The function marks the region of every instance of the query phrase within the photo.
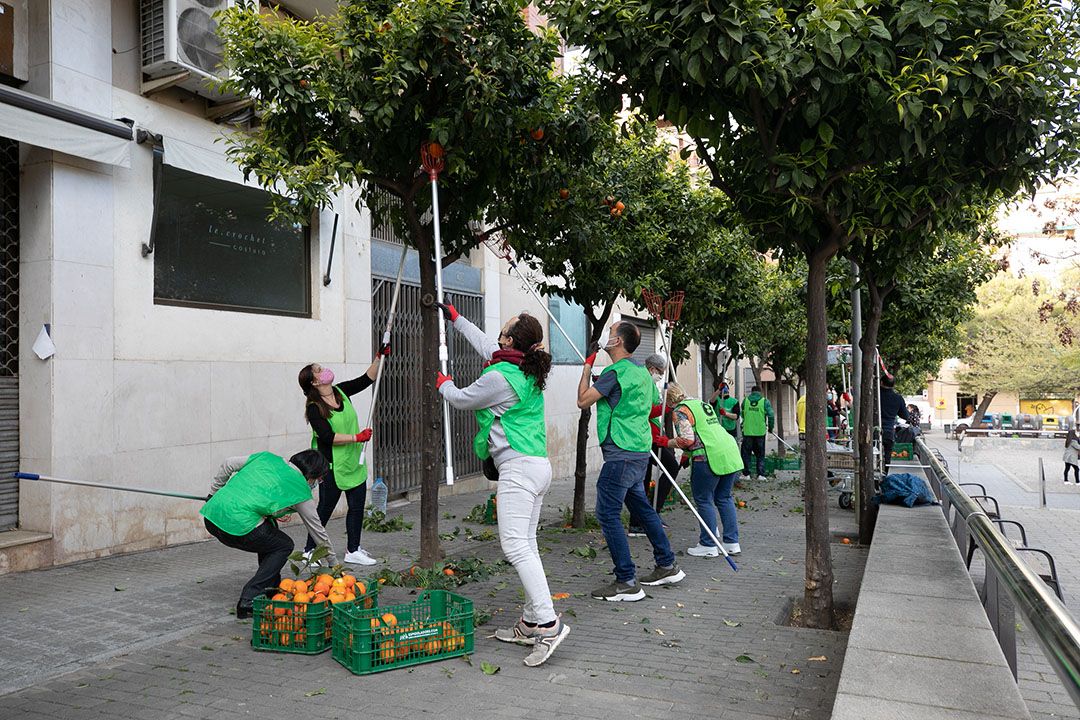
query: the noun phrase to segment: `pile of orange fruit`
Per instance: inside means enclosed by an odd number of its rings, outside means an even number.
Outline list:
[[[328,641],[332,636],[331,616],[325,603],[335,604],[355,601],[359,597],[364,598],[365,608],[374,607],[373,599],[366,597],[367,589],[363,582],[348,574],[344,574],[337,578],[325,573],[306,580],[283,578],[278,587],[278,592],[269,598],[275,603],[268,607],[260,621],[259,629],[264,640],[269,642],[274,640],[276,632],[276,644],[285,647],[305,644],[310,631],[318,629],[308,625],[309,608],[313,605],[323,605],[312,610],[313,617],[318,611],[319,618],[324,620],[322,632]]]
[[[393,613],[388,612],[370,619],[371,634],[371,650],[382,664],[422,656],[435,656],[442,652],[449,652],[465,648],[466,636],[449,621],[435,622],[414,621],[406,624],[399,624],[398,619]],[[346,642],[350,647],[355,641],[355,637],[351,632]]]

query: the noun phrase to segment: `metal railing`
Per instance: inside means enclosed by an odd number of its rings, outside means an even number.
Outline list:
[[[1080,627],[1068,610],[1038,574],[1030,568],[997,529],[984,511],[953,479],[939,458],[932,452],[921,438],[917,438],[915,445],[922,462],[928,468],[927,473],[959,548],[964,552],[972,539],[985,556],[984,608],[1015,678],[1017,673],[1016,632],[1015,611],[1019,610],[1035,633],[1049,661],[1076,705],[1080,708]]]

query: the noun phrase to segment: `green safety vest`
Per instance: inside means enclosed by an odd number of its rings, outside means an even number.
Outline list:
[[[332,445],[332,457],[330,464],[337,487],[342,490],[349,490],[366,482],[367,472],[366,466],[361,466],[359,462],[363,447],[363,443],[348,443],[340,445]],[[335,391],[338,395],[341,406],[340,410],[330,413],[328,420],[331,428],[335,434],[356,435],[360,430],[357,414],[348,396],[335,386]],[[317,436],[313,431],[311,445],[312,449],[317,449]]]
[[[226,482],[202,507],[199,513],[223,531],[233,536],[243,536],[255,529],[266,517],[272,517],[297,504],[312,499],[312,491],[301,472],[278,455],[268,452],[261,452],[251,455],[243,467]]]
[[[543,394],[534,381],[526,376],[518,366],[508,362],[499,362],[484,368],[482,375],[493,371],[501,373],[518,397],[518,402],[506,411],[499,419],[511,448],[523,455],[537,457],[547,457],[545,412]],[[474,452],[482,461],[490,458],[489,436],[496,417],[490,408],[474,411],[480,428],[473,441]]]
[[[660,402],[659,393],[650,373],[644,368],[625,358],[603,369],[601,373],[614,372],[621,391],[621,398],[613,409],[608,402],[598,402],[597,407],[597,431],[602,443],[609,437],[621,450],[648,453],[653,445],[649,422],[652,406]]]
[[[737,422],[735,418],[719,417],[720,421],[723,428],[730,433],[735,433],[737,429]],[[730,397],[723,399],[722,406],[725,411],[730,411],[739,405],[737,398]]]
[[[756,401],[751,401],[749,397],[743,401],[742,414],[742,421],[743,435],[752,437],[765,436],[767,432],[766,398],[761,394]]]
[[[710,469],[715,475],[726,475],[743,470],[744,465],[739,447],[734,437],[725,430],[712,407],[696,399],[686,399],[678,406],[687,408],[694,416],[694,429],[704,448],[690,452],[691,456],[704,454]]]

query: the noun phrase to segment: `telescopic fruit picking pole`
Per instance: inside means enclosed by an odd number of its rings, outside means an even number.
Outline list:
[[[207,495],[202,496],[124,486],[75,480],[24,472],[15,472],[12,476],[17,479],[36,481],[41,481],[95,488],[115,490],[148,494],[175,498],[196,500],[205,502],[209,499]]]
[[[444,150],[438,143],[430,142],[424,144],[421,149],[422,168],[427,172],[431,181],[434,240],[434,259],[436,275],[437,304],[445,303],[442,268],[442,257],[440,215],[438,187],[438,176],[445,166]],[[454,485],[454,478],[449,403],[443,398],[443,421],[445,452],[446,485]],[[442,313],[436,310],[439,336],[439,358],[441,371],[444,375],[448,374],[448,352],[445,319]],[[421,258],[420,262],[425,262],[427,258]]]
[[[390,343],[391,333],[396,317],[396,312],[407,254],[407,246],[403,246],[390,307],[380,346],[384,347]],[[380,352],[378,359],[377,375],[374,383],[373,392],[366,423],[364,427],[372,427],[375,409],[379,394],[386,357]],[[365,443],[359,458],[359,466],[364,466],[369,443]]]
[[[662,337],[662,346],[665,352],[665,365],[661,403],[660,423],[662,428],[667,408],[666,403],[669,377],[675,379],[669,347],[668,333],[673,331],[673,326],[680,316],[685,295],[684,291],[678,291],[669,299],[665,300],[662,296],[643,287],[642,296],[647,308],[656,321]],[[654,505],[658,494],[658,482],[654,487],[652,501]]]
[[[485,243],[496,256],[507,261],[518,277],[544,309],[546,314],[559,330],[573,350],[584,364],[586,358],[574,341],[554,316],[533,285],[525,279],[516,264],[511,258],[509,249],[506,243],[499,243],[485,239]],[[655,463],[664,474],[702,527],[714,542],[733,570],[739,571],[736,565],[712,528],[707,525],[676,481],[664,466],[656,452],[650,446],[650,454]]]

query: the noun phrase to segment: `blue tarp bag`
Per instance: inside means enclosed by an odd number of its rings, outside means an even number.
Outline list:
[[[871,502],[876,505],[881,503],[903,505],[909,508],[918,505],[937,504],[937,500],[923,478],[907,473],[889,474],[882,482],[879,493],[872,498]]]

